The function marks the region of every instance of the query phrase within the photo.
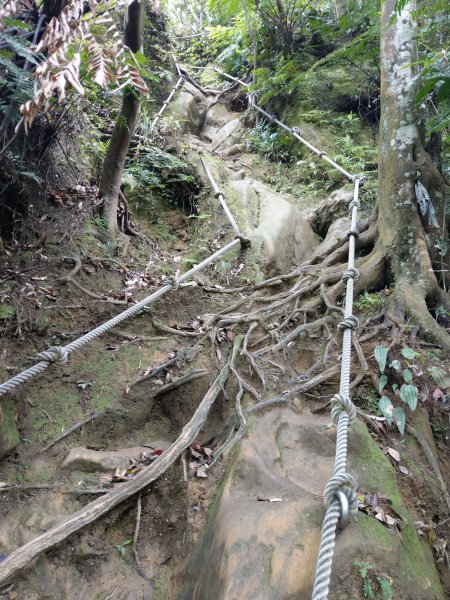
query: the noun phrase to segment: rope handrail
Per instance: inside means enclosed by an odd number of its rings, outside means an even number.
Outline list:
[[[61,365],[66,363],[70,353],[81,348],[93,340],[128,318],[137,315],[147,306],[160,298],[173,289],[177,289],[179,285],[240,243],[244,247],[250,245],[250,239],[242,234],[229,209],[224,198],[201,156],[203,165],[214,188],[218,193],[219,200],[236,234],[236,238],[231,242],[208,257],[185,273],[177,277],[170,277],[166,278],[167,283],[162,287],[146,298],[121,313],[65,346],[54,346],[45,351],[38,353],[37,358],[41,360],[31,367],[21,372],[0,385],[0,396],[5,394],[43,372],[53,363]],[[185,78],[182,74],[177,62],[175,61],[176,70],[180,76],[176,84],[162,106],[152,123],[150,128],[151,132],[176,92],[185,83]]]
[[[343,527],[347,524],[349,513],[357,512],[356,484],[352,476],[346,472],[348,427],[356,418],[356,409],[350,398],[350,381],[351,359],[352,331],[358,327],[358,320],[353,314],[354,280],[360,275],[355,267],[355,241],[358,236],[357,223],[357,211],[360,205],[358,197],[361,180],[355,177],[353,199],[350,203],[351,223],[348,235],[349,240],[348,265],[341,278],[346,282],[346,290],[344,312],[344,318],[337,327],[343,332],[341,369],[339,393],[332,398],[332,407],[331,416],[337,427],[336,449],[334,471],[333,475],[325,487],[324,495],[326,510],[323,522],[312,596],[312,600],[327,600],[331,575],[333,554],[337,528],[339,524]]]
[[[229,220],[232,227],[236,235],[236,238],[238,238],[243,246],[250,246],[250,239],[242,234],[227,204],[226,199],[224,193],[220,190],[207,165],[201,153],[199,153],[199,157],[202,165],[209,180],[213,188],[215,196],[216,196],[221,204],[226,215]]]
[[[177,63],[175,63],[179,77],[174,87],[171,91],[169,95],[163,103],[160,109],[154,118],[149,128],[149,132],[152,133],[157,123],[170,103],[173,97],[178,90],[184,85],[185,81],[185,77],[182,75]]]
[[[74,341],[63,347],[55,346],[38,354],[37,358],[41,360],[36,364],[13,377],[0,385],[0,396],[5,394],[46,370],[50,364],[55,363],[61,365],[67,362],[69,354],[79,349],[125,320],[140,313],[146,307],[159,299],[170,291],[176,289],[185,281],[229,251],[239,245],[240,240],[236,238],[179,277],[168,277],[164,285],[149,296]]]
[[[351,181],[355,182],[358,177],[357,175],[353,175],[329,157],[326,152],[320,150],[301,136],[299,132],[298,128],[288,126],[256,104],[252,94],[247,94],[249,99],[249,106],[257,111],[265,117],[272,123],[274,123],[285,130],[313,152],[340,172]],[[240,84],[249,89],[250,85],[242,80],[226,73],[216,67],[197,67],[189,66],[190,69],[212,70],[232,81],[240,83]]]

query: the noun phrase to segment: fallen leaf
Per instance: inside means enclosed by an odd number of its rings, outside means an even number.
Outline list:
[[[400,460],[400,453],[392,448],[388,447],[387,451],[388,453],[395,461],[399,462]]]

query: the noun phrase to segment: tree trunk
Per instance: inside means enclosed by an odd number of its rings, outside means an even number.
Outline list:
[[[398,299],[405,305],[411,316],[423,329],[425,334],[437,340],[443,347],[450,349],[450,338],[443,328],[438,325],[428,310],[441,304],[448,305],[449,298],[439,286],[439,282],[448,290],[448,274],[441,270],[448,268],[448,258],[439,256],[435,245],[440,239],[448,244],[448,235],[445,229],[430,227],[427,221],[422,221],[415,196],[415,184],[417,175],[428,191],[436,211],[438,223],[443,223],[445,204],[445,184],[438,170],[424,149],[419,131],[415,100],[416,90],[412,84],[415,73],[412,64],[417,61],[416,26],[412,15],[413,3],[408,3],[394,23],[388,24],[395,10],[395,0],[385,0],[382,13],[381,50],[381,114],[379,148],[378,211],[379,244],[385,252]]]
[[[121,110],[114,127],[103,163],[99,189],[103,201],[102,214],[107,223],[108,233],[113,236],[118,233],[117,216],[117,210],[119,195],[126,156],[128,152],[130,141],[134,133],[139,109],[139,97],[136,89],[125,88]],[[128,6],[124,37],[124,42],[134,54],[142,48],[143,38],[144,1],[134,0]]]

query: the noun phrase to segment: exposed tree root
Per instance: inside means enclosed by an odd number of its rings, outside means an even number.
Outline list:
[[[188,373],[182,375],[175,380],[163,386],[156,391],[153,395],[154,397],[158,397],[183,385],[187,383],[196,379],[201,378],[209,374],[209,371],[205,369],[191,369]]]
[[[445,482],[442,476],[437,459],[435,457],[428,443],[424,437],[412,426],[407,424],[406,427],[407,431],[412,434],[418,443],[425,455],[429,463],[440,486],[442,494],[444,498],[448,508],[450,511],[450,496]]]
[[[242,340],[241,336],[237,336],[234,341],[233,349],[229,359],[199,405],[191,419],[184,427],[178,439],[152,463],[143,469],[132,479],[118,485],[106,494],[64,519],[57,525],[14,551],[0,563],[0,586],[6,583],[40,554],[52,548],[72,534],[106,514],[113,508],[141,491],[166,471],[195,440],[205,421],[214,402],[220,393],[230,373],[230,366],[239,350]]]

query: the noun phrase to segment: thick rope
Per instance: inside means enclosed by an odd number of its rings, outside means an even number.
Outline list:
[[[243,247],[250,246],[250,239],[242,234],[227,204],[224,193],[220,190],[207,165],[206,162],[201,154],[199,154],[200,160],[207,176],[213,188],[215,197],[218,199],[236,235],[236,238],[240,240]]]
[[[248,93],[249,107],[254,109],[264,116],[269,122],[276,124],[298,140],[313,152],[340,172],[352,182],[356,182],[357,176],[353,175],[343,168],[330,158],[328,157],[326,153],[318,149],[299,134],[298,128],[294,127],[289,127],[272,115],[268,113],[254,102],[254,96]],[[251,85],[238,78],[232,76],[215,67],[202,67],[202,69],[211,69],[227,79],[238,83],[247,88]],[[189,67],[193,69],[196,67]]]
[[[184,85],[185,81],[185,77],[181,73],[176,63],[177,70],[180,76],[176,84],[172,90],[169,95],[163,103],[159,111],[154,118],[150,126],[150,133],[152,133],[157,123],[168,106],[172,100],[173,97],[180,88]]]
[[[334,474],[325,487],[324,496],[325,504],[327,508],[322,526],[322,532],[312,596],[312,600],[326,600],[328,595],[336,533],[340,518],[344,520],[342,503],[339,499],[339,492],[343,493],[347,499],[351,514],[357,511],[356,490],[356,484],[352,476],[346,472],[348,427],[356,418],[356,409],[350,398],[350,380],[352,331],[358,327],[358,320],[353,314],[353,303],[354,281],[359,274],[354,265],[357,213],[359,205],[358,197],[359,193],[360,178],[356,177],[354,181],[354,197],[350,204],[351,212],[351,224],[349,232],[349,243],[348,266],[342,278],[346,283],[346,291],[344,315],[344,319],[338,326],[343,332],[341,372],[339,393],[332,398],[332,409],[331,414],[333,421],[337,426],[337,435]]]
[[[180,284],[185,281],[229,251],[239,245],[240,241],[236,238],[185,273],[177,277],[170,277],[165,285],[144,299],[76,340],[63,347],[56,346],[38,354],[37,357],[40,362],[12,378],[0,385],[0,396],[9,392],[46,370],[50,364],[55,363],[59,365],[66,363],[70,353],[83,347],[93,340],[127,319],[140,313],[146,307],[150,304],[158,300],[170,291],[178,288]]]

